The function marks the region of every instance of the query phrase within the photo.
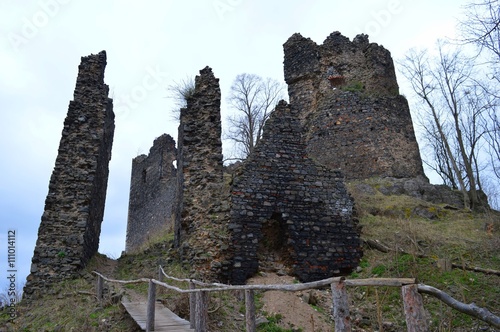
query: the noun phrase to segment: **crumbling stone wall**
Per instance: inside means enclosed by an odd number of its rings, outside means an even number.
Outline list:
[[[103,218],[108,176],[108,164],[110,159],[114,130],[114,117],[112,101],[108,96],[109,88],[104,82],[104,74],[106,63],[106,54],[103,50],[99,54],[82,57],[74,94],[74,100],[70,102],[62,133],[58,154],[49,185],[49,192],[46,199],[31,267],[24,293],[27,299],[35,297],[40,290],[59,280],[75,276],[78,272],[98,250],[100,230]]]
[[[407,101],[403,96],[387,97],[374,97],[364,96],[358,93],[338,90],[329,92],[319,101],[316,112],[307,118],[306,125],[308,129],[308,151],[318,162],[332,169],[342,169],[347,178],[352,179],[368,178],[376,176],[386,177],[405,178],[425,177],[419,150],[413,128]]]
[[[130,252],[138,249],[146,242],[159,234],[165,233],[174,224],[175,198],[177,190],[177,173],[173,163],[177,157],[177,152],[174,139],[169,135],[165,134],[155,139],[148,155],[140,155],[132,160],[132,166],[129,205],[126,240],[126,252]]]
[[[187,99],[187,108],[181,109],[181,113],[178,138],[178,199],[177,203],[178,209],[175,226],[175,243],[178,247],[184,238],[190,233],[197,228],[196,217],[207,213],[207,207],[211,204],[213,193],[222,182],[223,172],[221,133],[220,104],[221,94],[218,80],[214,75],[210,67],[205,67],[195,79],[195,89],[193,95]]]
[[[229,278],[232,283],[244,283],[246,279],[256,273],[259,266],[274,249],[280,251],[277,259],[286,266],[302,281],[310,281],[350,272],[357,266],[362,255],[360,232],[356,221],[353,217],[353,202],[347,192],[340,172],[330,170],[314,162],[307,154],[303,128],[297,118],[297,112],[282,101],[265,125],[264,134],[251,156],[247,159],[234,177],[232,189],[232,199],[231,222],[228,227],[232,236],[233,263]],[[260,249],[265,254],[259,257]]]
[[[298,115],[305,127],[309,155],[329,168],[341,168],[348,179],[361,179],[373,176],[408,177],[425,176],[407,102],[404,97],[399,96],[393,61],[388,50],[374,43],[369,43],[367,35],[357,35],[352,42],[338,32],[333,32],[320,46],[299,34],[292,35],[284,45],[284,72],[292,108],[299,110]],[[330,79],[332,75],[339,78],[335,83]]]

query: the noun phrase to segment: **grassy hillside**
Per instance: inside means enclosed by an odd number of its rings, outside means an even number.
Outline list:
[[[445,270],[438,266],[438,260],[447,260],[457,266],[473,266],[500,271],[500,214],[496,212],[479,214],[441,204],[434,204],[404,195],[384,195],[380,190],[385,181],[377,179],[361,182],[352,182],[347,185],[356,202],[358,216],[363,229],[363,240],[377,240],[391,251],[385,253],[365,246],[365,253],[359,268],[347,278],[396,277],[416,277],[419,282],[439,288],[465,303],[473,302],[490,310],[500,316],[500,276],[473,272],[457,268]],[[134,292],[146,295],[147,285],[131,285],[121,289],[109,286],[107,299],[101,307],[93,295],[95,278],[89,271],[98,270],[110,274],[119,279],[132,279],[140,277],[157,277],[157,264],[163,264],[169,274],[179,277],[190,277],[189,267],[180,263],[171,247],[172,239],[171,234],[167,234],[151,241],[150,247],[140,253],[122,256],[116,263],[101,256],[95,257],[91,265],[83,272],[81,278],[61,283],[42,299],[33,304],[19,306],[19,317],[14,324],[6,325],[7,317],[5,313],[0,317],[0,331],[136,331],[135,325],[115,302],[123,292]],[[400,289],[384,287],[360,287],[348,289],[351,305],[351,313],[355,331],[406,331],[405,327]],[[317,324],[308,321],[290,323],[293,317],[304,311],[305,306],[312,308],[322,316],[321,320],[333,326],[331,320],[331,298],[328,289],[294,294],[300,301],[282,312],[270,312],[272,302],[279,299],[270,294],[257,293],[258,316],[268,321],[259,327],[259,331],[312,331],[312,325],[318,331]],[[219,292],[212,295],[209,316],[211,331],[235,331],[244,330],[244,301],[239,292]],[[495,331],[486,324],[457,312],[429,296],[424,296],[424,303],[431,321],[432,331]],[[169,291],[162,290],[158,297],[183,318],[188,316],[188,297]],[[269,277],[270,272],[260,274]],[[417,215],[429,216],[424,218]]]

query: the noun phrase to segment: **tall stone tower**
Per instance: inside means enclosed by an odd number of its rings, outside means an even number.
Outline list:
[[[175,205],[175,198],[177,190],[177,173],[173,163],[177,157],[177,152],[174,139],[167,134],[163,134],[155,140],[147,156],[141,155],[133,159],[132,164],[130,192],[127,229],[126,242],[126,253],[139,249],[145,243],[156,235],[164,233],[174,224]]]
[[[34,298],[43,289],[60,280],[74,276],[90,259],[98,250],[100,232],[103,218],[111,152],[114,130],[114,117],[112,101],[108,96],[109,88],[104,82],[104,74],[106,63],[106,54],[104,50],[98,54],[82,57],[74,94],[74,100],[70,101],[68,112],[65,120],[56,161],[49,185],[49,191],[45,203],[45,207],[38,233],[38,237],[32,260],[31,270],[24,291],[26,298]]]
[[[403,178],[411,178],[424,175],[421,158],[415,136],[407,99],[400,95],[390,51],[374,43],[370,43],[367,35],[357,35],[352,42],[337,31],[328,36],[322,45],[318,45],[313,41],[298,34],[292,35],[284,45],[284,73],[288,88],[291,107],[297,110],[307,133],[306,137],[309,155],[321,164],[333,169],[341,169],[348,179],[359,179],[377,176]]]

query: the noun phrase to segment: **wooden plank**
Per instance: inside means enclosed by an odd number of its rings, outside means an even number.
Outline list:
[[[154,331],[178,331],[176,332],[194,331],[190,326],[189,322],[179,317],[160,303],[156,302],[155,305],[155,327]],[[125,298],[122,303],[122,304],[130,315],[137,323],[141,329],[146,330],[147,310],[147,302],[128,302]]]
[[[344,280],[346,286],[380,286],[397,287],[401,287],[408,284],[416,284],[416,278],[369,278],[367,279],[354,279]]]

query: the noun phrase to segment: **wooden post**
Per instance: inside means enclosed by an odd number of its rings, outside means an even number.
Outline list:
[[[196,313],[195,332],[207,332],[208,310],[208,292],[204,291],[196,292]]]
[[[410,284],[402,287],[402,294],[405,314],[407,327],[407,332],[425,332],[429,331],[429,328],[424,309],[422,297],[418,292],[418,284]]]
[[[148,296],[147,309],[146,327],[146,331],[154,331],[155,312],[156,292],[156,284],[151,281],[153,280],[149,280]]]
[[[97,276],[96,291],[98,300],[101,305],[102,305],[103,295],[103,285],[104,281],[102,277],[99,275]]]
[[[163,281],[163,275],[161,270],[161,266],[162,265],[158,266],[158,276],[157,280],[161,282]]]
[[[437,266],[441,271],[442,272],[448,272],[452,270],[452,264],[450,260],[448,259],[438,259],[437,262]]]
[[[252,290],[245,290],[245,294],[246,316],[245,314],[246,322],[246,332],[255,332],[256,330],[255,312],[255,308],[254,291]]]
[[[346,288],[344,281],[340,280],[341,281],[332,283],[331,285],[333,301],[333,315],[335,323],[335,332],[351,332],[351,322],[349,310],[348,299]]]
[[[161,282],[163,282],[163,275],[161,269],[161,265],[159,265],[158,268],[158,276],[157,280]],[[163,292],[162,291],[163,287],[159,287],[161,288],[158,288],[157,293],[157,297],[160,297]]]
[[[196,294],[196,292],[189,293],[189,299],[190,317],[190,328],[195,329],[196,329]],[[189,283],[189,289],[196,289],[196,285],[191,281]]]

